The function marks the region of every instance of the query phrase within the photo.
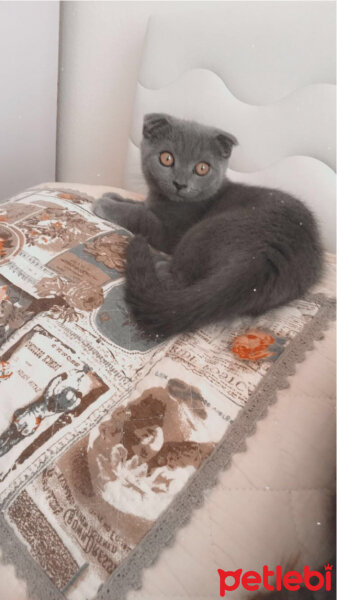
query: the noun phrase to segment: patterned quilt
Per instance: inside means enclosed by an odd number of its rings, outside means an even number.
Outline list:
[[[92,600],[97,597],[121,599],[128,587],[137,583],[142,568],[151,562],[202,499],[203,489],[215,483],[217,471],[226,465],[233,451],[238,449],[279,388],[286,385],[286,378],[313,338],[319,336],[326,320],[333,315],[333,304],[322,295],[308,296],[260,317],[206,327],[196,333],[177,336],[164,342],[147,340],[131,318],[124,300],[125,251],[132,233],[96,217],[91,210],[91,199],[85,194],[45,188],[29,190],[8,203],[0,205],[0,475],[1,542],[4,551],[23,571],[40,599]]]

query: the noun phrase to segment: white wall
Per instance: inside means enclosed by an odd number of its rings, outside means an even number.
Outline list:
[[[61,27],[60,84],[57,162],[57,180],[62,181],[107,184],[122,186],[129,133],[131,129],[132,115],[141,55],[148,18],[152,15],[165,14],[176,16],[177,24],[181,13],[190,12],[192,18],[197,11],[205,11],[206,17],[215,14],[224,25],[241,15],[243,25],[259,19],[264,12],[275,14],[276,21],[294,4],[322,6],[323,13],[333,12],[334,6],[333,2],[238,2],[124,2],[68,1],[61,3]],[[269,81],[271,88],[278,85],[279,72],[276,67],[274,75],[270,74]],[[294,40],[303,24],[295,18],[293,25]],[[328,81],[325,66],[325,60],[322,65],[322,81]],[[200,53],[198,48],[195,53],[197,62],[200,67]],[[161,55],[172,51],[169,45]],[[329,55],[326,60],[330,63],[334,59]],[[309,52],[308,61],[315,59]],[[268,27],[264,35],[268,37]],[[329,31],[329,41],[333,37]],[[288,48],[290,58],[292,48]],[[259,86],[249,86],[250,90]],[[164,63],[163,72],[167,71]]]
[[[144,113],[163,112],[217,127],[234,134],[239,141],[230,159],[229,178],[239,182],[281,189],[300,198],[315,212],[320,224],[326,249],[333,252],[335,247],[335,204],[336,194],[335,161],[336,66],[335,61],[335,4],[328,2],[220,2],[217,12],[197,8],[180,19],[167,13],[150,17],[135,99],[124,183],[125,188],[139,192],[147,190],[141,170],[139,145],[141,141]]]
[[[59,2],[7,2],[1,1],[0,6],[0,202],[28,187],[44,181],[54,180],[55,173],[57,87],[59,14]]]
[[[221,10],[222,2],[78,2],[61,2],[61,33],[60,84],[57,166],[57,179],[60,181],[122,185],[125,158],[142,47],[149,15],[167,12],[179,14],[183,11],[204,7],[210,10]]]

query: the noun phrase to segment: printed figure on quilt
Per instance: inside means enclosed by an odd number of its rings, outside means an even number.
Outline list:
[[[86,282],[66,282],[57,276],[43,279],[36,285],[36,290],[40,297],[35,298],[21,290],[0,276],[0,346],[7,341],[12,333],[33,317],[42,312],[48,312],[50,317],[66,321],[78,320],[78,310],[89,312],[100,306],[103,302],[103,289],[90,285]]]
[[[88,222],[76,212],[62,207],[52,207],[37,215],[33,215],[29,217],[21,224],[21,228],[25,236],[27,246],[34,246],[49,251],[61,251],[74,246],[99,232],[99,228],[93,223]]]
[[[79,441],[59,460],[57,467],[64,473],[72,494],[88,515],[93,511],[105,519],[112,529],[119,532],[132,548],[151,527],[154,521],[214,449],[215,441],[209,439],[209,419],[213,418],[212,411],[205,406],[201,391],[178,379],[170,379],[165,387],[148,388],[139,397],[117,408],[92,430],[89,435]],[[54,492],[58,495],[59,483]]]
[[[24,317],[25,309],[17,304],[15,299],[10,297],[7,290],[7,285],[1,285],[2,281],[0,277],[0,347],[6,339],[8,339],[10,332],[19,328],[25,321]]]
[[[6,454],[13,446],[17,444],[24,438],[33,434],[41,424],[42,420],[58,413],[65,413],[72,412],[81,402],[83,395],[80,389],[80,383],[84,376],[91,370],[86,365],[80,370],[75,370],[57,375],[48,385],[43,393],[42,397],[26,407],[22,407],[14,412],[11,425],[0,436],[0,456]]]
[[[48,331],[41,325],[35,324],[2,354],[0,365],[0,393],[2,399],[10,399],[10,403],[5,402],[0,417],[0,482],[4,481],[10,473],[14,473],[18,466],[27,463],[35,452],[39,452],[66,427],[72,426],[76,427],[76,420],[103,395],[108,391],[109,387],[102,377],[70,347]],[[20,394],[16,393],[19,388]]]

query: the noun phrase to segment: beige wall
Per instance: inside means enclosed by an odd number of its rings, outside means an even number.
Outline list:
[[[180,12],[205,7],[209,10],[221,11],[222,2],[71,2],[61,2],[61,31],[60,84],[57,165],[57,179],[61,181],[122,185],[124,165],[142,46],[148,18],[152,14],[167,12],[176,13],[178,19]]]
[[[10,2],[0,2],[0,202],[30,186],[46,181],[54,180],[55,174],[56,121],[58,61],[59,2]]]
[[[330,74],[333,57],[330,51],[334,41],[334,28],[326,27],[327,15],[334,12],[334,2],[229,2],[162,2],[69,1],[61,3],[59,103],[57,158],[57,180],[62,181],[123,186],[124,172],[141,56],[148,19],[154,13],[176,18],[178,25],[180,13],[191,13],[191,18],[204,11],[207,21],[212,15],[228,28],[229,49],[226,64],[233,81],[236,71],[240,73],[239,82],[246,92],[232,88],[241,100],[255,104],[273,103],[279,98],[312,81],[300,81],[294,76],[293,87],[281,89],[284,82],[277,67],[271,71],[267,80],[269,87],[260,94],[261,81],[256,81],[250,72],[251,36],[263,16],[267,15],[269,22],[277,25],[280,19],[287,20],[287,15],[294,5],[310,5],[305,23],[295,16],[292,30],[295,42],[303,27],[311,30],[310,19],[317,20],[319,32],[324,31],[324,47],[319,56],[321,70],[317,82],[330,83]],[[163,63],[164,80],[173,69],[173,79],[191,65],[180,65],[167,34],[163,34],[162,49],[154,61],[147,59],[147,66],[151,73],[160,73],[160,56]],[[209,31],[197,46],[186,48],[186,55],[191,64],[200,67],[218,46],[216,42],[209,48]],[[283,44],[281,39],[282,69],[292,77],[292,46],[282,50]],[[243,56],[247,55],[247,61],[235,55],[234,46],[241,46],[232,30],[235,23],[241,23],[240,32],[242,39]],[[304,65],[317,61],[317,52],[311,53],[309,44],[309,51],[303,55]],[[154,82],[150,87],[160,88],[162,84]],[[269,27],[265,28],[265,38],[269,36]],[[221,63],[216,55],[213,62]],[[178,35],[183,38],[180,26]],[[180,42],[179,47],[183,49],[184,43]],[[151,67],[153,61],[157,69]]]

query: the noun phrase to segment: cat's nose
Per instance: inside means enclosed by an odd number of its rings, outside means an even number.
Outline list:
[[[187,184],[181,184],[175,181],[173,181],[173,183],[177,190],[178,191],[182,189],[187,187]]]

